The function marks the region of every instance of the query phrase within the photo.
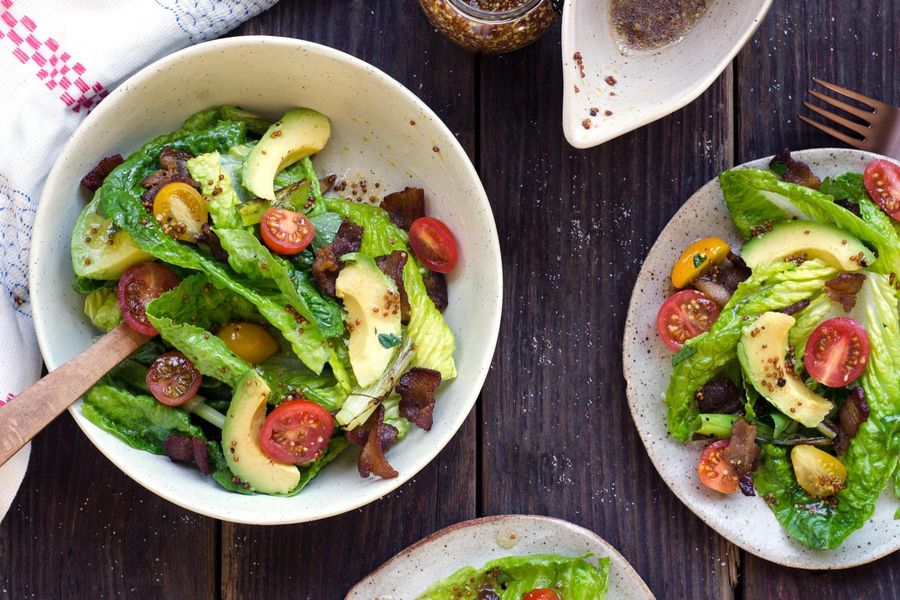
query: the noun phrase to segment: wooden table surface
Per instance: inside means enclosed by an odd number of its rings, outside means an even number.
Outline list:
[[[399,490],[376,503],[343,516],[305,525],[260,527],[224,523],[189,513],[151,494],[126,477],[90,444],[65,414],[34,442],[30,470],[9,514],[0,526],[0,599],[42,598],[338,599],[355,582],[409,544],[442,527],[480,515],[530,513],[561,517],[594,530],[618,548],[660,599],[709,598],[897,598],[900,593],[900,552],[860,568],[828,573],[779,567],[737,549],[707,527],[675,498],[652,467],[629,415],[621,366],[621,342],[627,304],[641,261],[666,222],[695,189],[729,166],[789,148],[823,147],[835,144],[795,118],[811,76],[819,76],[900,106],[897,66],[900,4],[889,0],[777,0],[761,28],[722,76],[698,100],[664,119],[591,150],[577,151],[562,138],[559,25],[530,48],[501,57],[476,56],[461,50],[433,30],[413,0],[284,0],[234,34],[273,34],[311,40],[338,48],[376,65],[410,88],[441,116],[466,149],[480,173],[496,216],[505,266],[504,317],[493,365],[478,405],[440,457]]]

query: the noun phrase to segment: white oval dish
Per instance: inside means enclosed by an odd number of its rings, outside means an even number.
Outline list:
[[[669,222],[648,254],[635,284],[626,321],[623,344],[623,362],[629,405],[634,421],[651,460],[665,482],[680,500],[707,524],[734,544],[764,559],[787,566],[808,569],[840,569],[867,563],[900,549],[900,520],[894,520],[895,505],[886,491],[878,501],[874,516],[861,529],[851,534],[839,548],[829,551],[811,549],[794,540],[781,528],[774,515],[762,499],[733,494],[726,496],[705,488],[697,478],[696,467],[704,442],[682,443],[667,435],[665,393],[671,371],[672,353],[658,339],[655,321],[660,302],[671,292],[669,276],[673,261],[690,242],[712,235],[723,238],[735,247],[740,247],[742,238],[731,222],[717,180],[713,180],[696,192]],[[862,172],[868,162],[879,155],[849,149],[815,149],[791,153],[794,158],[806,162],[819,177],[833,176],[850,171]],[[742,167],[767,168],[770,157],[746,163]]]
[[[559,554],[565,556],[582,556],[591,552],[595,558],[610,557],[610,569],[607,598],[611,599],[644,600],[655,598],[647,586],[626,560],[607,542],[591,531],[563,520],[548,517],[524,515],[505,515],[480,518],[456,524],[434,533],[399,553],[352,588],[346,596],[346,600],[412,600],[424,592],[430,585],[447,577],[460,568],[469,565],[479,567],[488,561],[502,557],[546,553]],[[510,546],[511,536],[515,536],[514,544]]]
[[[438,396],[433,429],[427,433],[416,428],[387,454],[400,476],[394,480],[360,479],[352,449],[326,468],[308,487],[295,497],[245,496],[227,492],[195,470],[135,449],[85,420],[78,402],[69,410],[78,424],[100,451],[132,478],[151,491],[191,511],[227,521],[256,524],[279,524],[309,521],[343,513],[373,501],[397,488],[429,463],[454,435],[475,403],[491,362],[499,328],[502,297],[502,277],[499,242],[490,206],[474,167],[453,134],[423,102],[387,74],[345,53],[306,41],[268,37],[238,37],[200,44],[167,57],[143,69],[120,86],[93,111],[69,141],[47,179],[36,218],[30,262],[31,297],[38,341],[48,368],[54,369],[89,346],[97,333],[82,312],[82,298],[73,291],[69,247],[72,226],[83,205],[78,180],[103,157],[117,152],[127,155],[152,138],[176,129],[187,116],[214,105],[235,104],[277,117],[289,108],[303,106],[320,110],[332,120],[333,135],[325,150],[313,160],[320,173],[359,173],[386,193],[410,185],[425,188],[427,212],[445,221],[458,237],[461,261],[448,279],[450,304],[444,316],[456,337],[457,379],[442,386]]]
[[[754,33],[771,6],[772,0],[710,0],[708,10],[681,40],[657,51],[625,54],[621,51],[609,20],[609,0],[566,0],[562,18],[562,60],[564,76],[563,105],[563,130],[568,143],[577,148],[593,147],[665,116],[691,102],[710,86]],[[576,52],[581,54],[584,69],[584,78],[574,57]],[[609,85],[605,80],[609,76],[615,77],[616,85]],[[591,107],[599,108],[598,115],[590,116]],[[583,125],[587,117],[591,122],[588,128]]]

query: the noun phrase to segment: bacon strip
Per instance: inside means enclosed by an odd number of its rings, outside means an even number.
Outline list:
[[[832,300],[841,304],[845,311],[849,313],[854,307],[856,303],[856,296],[859,292],[865,280],[865,275],[858,273],[842,273],[825,283],[825,291]]]
[[[113,169],[123,163],[124,159],[121,154],[116,154],[101,159],[96,166],[81,179],[81,185],[92,193],[97,191],[101,186],[106,177],[110,174]]]
[[[164,439],[164,449],[167,456],[172,460],[178,462],[194,463],[204,475],[209,475],[211,471],[209,465],[207,449],[205,442],[199,438],[173,434]]]
[[[390,425],[384,423],[384,406],[380,404],[364,425],[352,431],[347,433],[348,440],[358,445],[363,445],[358,461],[358,470],[361,477],[366,478],[373,474],[382,478],[394,478],[398,476],[398,472],[394,470],[386,458],[385,453],[396,441],[398,434],[397,429]]]
[[[408,256],[404,251],[396,250],[387,255],[376,257],[375,262],[380,270],[394,281],[397,287],[400,298],[401,320],[402,324],[408,324],[410,317],[410,306],[408,297],[403,280],[403,270],[407,262]]]
[[[708,382],[694,394],[700,411],[704,413],[735,414],[740,413],[743,407],[742,394],[730,378],[723,378]]]
[[[807,164],[792,158],[789,150],[785,148],[779,151],[773,158],[769,165],[770,169],[781,177],[786,182],[796,184],[818,190],[822,182],[817,176],[813,174],[810,168]]]
[[[148,189],[142,194],[142,202],[147,210],[151,211],[154,198],[160,189],[167,184],[175,182],[185,183],[198,189],[202,186],[192,178],[186,166],[186,162],[193,157],[189,153],[166,146],[162,149],[158,159],[161,168],[142,179],[141,186]]]
[[[448,290],[445,276],[441,273],[433,272],[429,272],[423,277],[427,294],[434,304],[437,309],[442,312],[448,307]]]
[[[360,251],[363,228],[345,219],[339,228],[335,238],[332,243],[319,249],[313,262],[311,271],[314,279],[322,292],[330,296],[335,297],[335,285],[337,277],[343,265],[339,258],[346,254]]]
[[[401,398],[399,406],[400,414],[405,418],[414,423],[423,430],[430,431],[433,424],[433,413],[435,402],[435,392],[441,381],[441,375],[438,371],[422,368],[413,368],[401,377],[395,389]]]
[[[414,221],[418,218],[425,216],[424,201],[424,190],[420,188],[415,188],[407,187],[400,192],[396,192],[385,196],[380,205],[381,208],[388,212],[391,220],[396,226],[408,231]]]
[[[740,489],[745,496],[755,496],[752,479],[752,474],[756,467],[759,450],[755,440],[757,427],[740,418],[733,425],[731,438],[729,444],[723,451],[723,459],[731,466],[738,478]]]
[[[851,439],[856,435],[861,424],[867,420],[869,415],[869,408],[865,399],[863,387],[856,387],[851,391],[851,395],[845,401],[838,414],[838,430],[832,446],[838,454],[843,454],[847,451]]]

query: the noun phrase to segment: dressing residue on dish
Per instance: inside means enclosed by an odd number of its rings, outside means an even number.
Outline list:
[[[664,47],[680,41],[705,13],[709,0],[610,0],[610,21],[622,52],[626,54],[659,50]]]

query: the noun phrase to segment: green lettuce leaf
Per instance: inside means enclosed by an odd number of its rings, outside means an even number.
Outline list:
[[[444,381],[454,378],[457,374],[453,354],[455,347],[454,337],[442,316],[428,296],[418,262],[409,250],[407,233],[392,224],[386,212],[377,206],[349,202],[341,199],[324,198],[323,202],[326,208],[363,227],[361,252],[372,257],[388,254],[394,250],[402,250],[408,252],[409,258],[403,271],[403,280],[409,299],[411,310],[407,333],[412,339],[415,345],[414,367],[429,368],[440,372]]]
[[[432,585],[418,600],[476,600],[482,587],[489,586],[503,600],[520,600],[526,593],[539,588],[553,588],[564,600],[602,600],[606,598],[610,558],[600,558],[596,566],[587,561],[589,556],[572,558],[548,554],[535,555],[499,558],[488,562],[481,568],[463,567],[445,579]]]
[[[900,447],[900,417],[900,380],[896,377],[900,366],[900,320],[898,316],[898,296],[888,276],[869,273],[859,294],[854,314],[859,316],[869,335],[870,347],[869,363],[860,380],[870,412],[851,441],[843,462],[847,470],[846,486],[832,499],[812,499],[796,483],[786,449],[764,445],[759,466],[753,478],[756,489],[765,498],[783,527],[802,543],[817,549],[833,549],[840,545],[849,534],[858,529],[872,516],[878,497],[896,468]]]
[[[746,317],[755,316],[767,311],[779,309],[812,296],[820,292],[825,282],[836,275],[836,271],[817,260],[809,260],[799,266],[789,263],[778,263],[760,267],[745,281],[741,283],[710,330],[688,341],[684,346],[693,348],[695,352],[674,366],[666,393],[669,432],[677,439],[686,442],[701,425],[694,395],[697,389],[716,377],[737,358],[736,349]]]
[[[229,174],[221,165],[221,156],[218,150],[191,158],[186,163],[187,168],[194,180],[201,184],[201,191],[208,200],[208,209],[214,225],[218,228],[236,228],[242,226],[241,217],[236,207],[241,201],[234,188],[232,180]]]
[[[99,287],[85,296],[84,311],[95,327],[107,331],[114,329],[123,320],[120,308],[119,309],[116,289],[111,287]]]
[[[278,354],[260,364],[258,369],[271,388],[270,403],[279,403],[286,396],[295,390],[300,392],[308,399],[322,406],[330,412],[341,408],[349,392],[340,385],[335,377],[326,371],[318,375],[299,363],[296,358]]]

